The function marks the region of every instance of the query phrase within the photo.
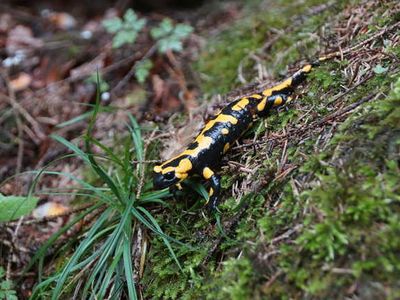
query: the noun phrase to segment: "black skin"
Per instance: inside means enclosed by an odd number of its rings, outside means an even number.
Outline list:
[[[211,138],[211,144],[194,155],[187,154],[192,150],[199,149],[199,144],[196,140],[187,147],[187,151],[160,166],[155,167],[154,180],[154,187],[160,189],[170,187],[174,194],[176,191],[175,185],[184,179],[195,174],[202,176],[207,180],[210,186],[210,199],[208,203],[209,208],[212,212],[216,210],[220,199],[220,176],[215,173],[215,169],[219,166],[223,156],[227,150],[226,145],[233,145],[247,130],[252,124],[254,119],[267,117],[273,107],[281,106],[286,103],[296,87],[304,81],[306,76],[317,63],[315,63],[302,68],[281,84],[248,97],[241,98],[227,105],[219,114],[212,118],[209,122],[214,122],[212,126],[207,130],[200,133],[198,137]],[[180,164],[184,160],[189,160],[191,166],[188,170],[184,169],[185,178],[182,179],[177,175],[182,174]],[[212,121],[222,115],[232,117],[236,120],[236,124],[226,121]],[[245,99],[249,101],[239,108],[234,109],[236,104]],[[262,109],[259,108],[260,101],[267,99]],[[205,174],[205,169],[210,169],[209,173]]]

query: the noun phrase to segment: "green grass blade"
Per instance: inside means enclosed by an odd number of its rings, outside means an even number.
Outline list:
[[[68,141],[64,138],[55,134],[51,134],[50,137],[56,141],[62,144],[69,149],[74,153],[86,163],[89,164],[89,162],[88,155],[84,152],[78,147],[74,144]]]
[[[202,184],[195,182],[194,182],[190,180],[186,180],[185,183],[187,185],[192,189],[195,191],[202,197],[207,201],[209,200],[209,195],[208,193]]]
[[[67,264],[63,269],[58,280],[57,279],[57,284],[53,291],[52,300],[59,299],[62,289],[67,278],[72,272],[73,267],[77,264],[79,259],[85,252],[95,241],[99,237],[98,232],[103,225],[109,218],[111,213],[112,213],[111,209],[107,209],[107,210],[103,212],[101,216],[97,219],[95,223],[88,232],[86,237],[76,250],[70,259]]]
[[[56,124],[56,128],[62,128],[79,122],[86,119],[86,118],[90,117],[93,113],[92,111],[88,111],[84,113],[69,120],[61,123],[57,125]]]
[[[88,118],[93,114],[93,110],[90,110],[86,112],[71,119],[56,125],[56,128],[62,128],[67,126],[72,125]],[[115,111],[119,109],[118,107],[108,106],[106,107],[101,107],[100,110],[102,112],[111,112]],[[94,105],[89,104],[87,106],[91,107]]]
[[[90,141],[93,144],[97,146],[101,149],[109,156],[108,159],[114,162],[122,167],[124,167],[124,165],[122,161],[118,156],[113,153],[112,149],[106,146],[96,139],[90,136],[88,137],[87,137]]]
[[[160,199],[148,199],[150,200],[142,201],[138,201],[139,206],[140,205],[152,203],[159,204],[165,207],[171,207],[171,205],[164,201]]]
[[[96,119],[100,106],[100,91],[98,85],[97,90],[96,99],[96,103],[94,107],[92,116],[88,125],[87,131],[85,139],[85,150],[87,154],[88,162],[91,167],[98,175],[107,185],[115,195],[119,201],[123,202],[120,192],[116,185],[112,179],[103,169],[97,162],[94,157],[94,155],[91,150],[92,133]],[[99,80],[99,75],[97,72],[97,80]]]
[[[152,223],[143,216],[137,208],[133,207],[132,210],[132,216],[144,225],[153,232],[158,235],[182,246],[184,246],[190,249],[194,250],[194,247],[179,241],[167,235],[161,231],[160,231],[155,227],[154,227]]]
[[[125,276],[127,283],[129,299],[136,300],[137,298],[133,273],[132,258],[131,247],[132,249],[132,223],[130,219],[129,220],[125,225],[124,230],[125,228],[123,243],[123,262],[125,274]]]
[[[23,272],[24,273],[26,273],[41,257],[45,257],[45,255],[49,247],[62,235],[72,228],[75,224],[79,222],[88,214],[99,208],[102,204],[96,204],[86,210],[77,216],[70,222],[64,226],[50,237],[36,252],[34,256],[32,258],[29,263],[25,268]]]
[[[99,197],[99,199],[108,204],[110,204],[110,196],[102,192],[103,188],[99,188],[92,185],[84,181],[69,173],[60,172],[54,171],[46,171],[42,173],[44,174],[53,175],[61,175],[67,177],[67,178],[75,181],[81,185],[88,190],[92,191],[95,195]]]
[[[130,215],[130,211],[132,207],[133,203],[129,203],[131,204],[126,208],[118,225],[114,230],[105,243],[104,242],[102,255],[101,255],[86,284],[84,290],[87,291],[89,287],[89,283],[94,282],[96,278],[105,267],[108,262],[112,256],[112,254],[120,242],[119,241],[123,233],[125,223],[129,220]]]
[[[174,251],[168,239],[162,236],[161,236],[165,245],[166,245],[170,253],[172,258],[173,258],[181,271],[183,272],[182,266],[181,265],[178,260]],[[151,222],[158,231],[159,232],[163,233],[163,232],[157,221],[154,218],[147,210],[141,207],[139,207],[138,210],[142,211]]]
[[[162,198],[166,198],[171,196],[171,194],[168,189],[163,189],[165,190],[154,191],[143,193],[140,198],[141,201],[146,201],[158,199]]]
[[[141,135],[140,127],[135,118],[130,114],[129,113],[129,118],[131,122],[132,126],[133,127],[128,126],[128,127],[130,131],[132,140],[134,144],[136,155],[137,160],[141,161],[144,159],[143,156],[143,141]]]
[[[107,291],[110,287],[110,282],[115,276],[115,271],[118,266],[120,263],[123,252],[121,245],[119,245],[116,249],[114,256],[110,265],[105,268],[104,267],[105,274],[104,279],[99,279],[102,277],[100,276],[96,279],[97,281],[96,285],[94,288],[94,290],[100,289],[99,290],[96,296],[100,299],[104,299]]]

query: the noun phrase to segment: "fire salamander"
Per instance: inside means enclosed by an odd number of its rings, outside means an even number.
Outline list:
[[[216,172],[215,168],[219,165],[222,157],[229,149],[253,123],[256,118],[267,116],[271,109],[281,106],[291,100],[291,96],[295,88],[305,80],[307,74],[316,66],[328,57],[319,58],[317,62],[306,65],[284,81],[277,85],[254,94],[239,99],[229,104],[225,107],[207,123],[196,138],[183,152],[160,165],[154,166],[154,187],[157,189],[169,188],[174,189],[176,185],[180,190],[180,182],[194,174],[202,176],[210,184],[209,193],[209,207],[212,211],[216,209],[220,196],[220,177]]]

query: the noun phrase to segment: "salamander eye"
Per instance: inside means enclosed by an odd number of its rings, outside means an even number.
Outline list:
[[[174,172],[169,172],[165,174],[164,173],[164,178],[169,181],[169,180],[173,180],[175,177],[175,176]]]

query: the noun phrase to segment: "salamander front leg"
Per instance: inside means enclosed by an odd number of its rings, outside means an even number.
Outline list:
[[[210,179],[209,201],[208,204],[209,209],[213,212],[217,210],[217,207],[219,203],[220,197],[220,176],[214,174]]]
[[[214,212],[217,208],[220,198],[220,176],[215,174],[210,168],[206,167],[203,170],[203,176],[206,180],[210,182],[209,199],[208,206],[210,210],[210,211]]]
[[[182,189],[182,187],[180,183],[173,185],[169,187],[169,189],[170,193],[174,196],[172,197],[176,198],[179,190],[180,192]]]

